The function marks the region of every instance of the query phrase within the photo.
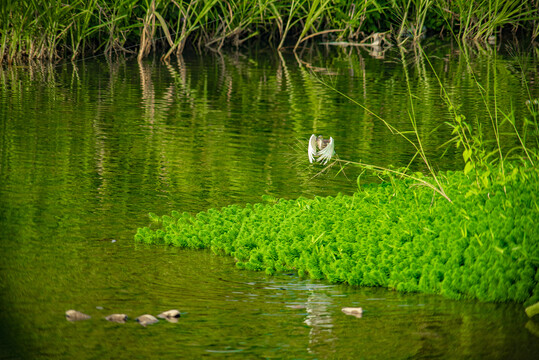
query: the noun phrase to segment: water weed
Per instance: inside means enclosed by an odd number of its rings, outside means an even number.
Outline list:
[[[525,164],[506,164],[516,170],[504,187],[495,185],[473,197],[465,197],[475,180],[461,171],[440,173],[440,178],[454,202],[432,200],[433,191],[425,187],[417,187],[413,181],[397,179],[377,185],[367,185],[351,196],[339,195],[335,197],[288,200],[270,198],[266,204],[249,204],[244,207],[234,205],[195,214],[172,212],[171,216],[150,214],[153,225],[139,229],[134,237],[137,241],[198,249],[208,248],[217,254],[234,256],[237,268],[261,271],[271,274],[284,271],[295,271],[301,276],[360,286],[380,286],[401,291],[440,294],[453,299],[474,298],[485,301],[511,301],[531,303],[539,301],[539,243],[536,238],[539,233],[539,170]]]

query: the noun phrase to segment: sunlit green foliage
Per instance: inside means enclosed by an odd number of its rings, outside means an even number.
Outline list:
[[[199,1],[131,0],[85,0],[45,1],[27,0],[23,1],[5,0],[0,7],[0,61],[11,62],[18,59],[51,59],[69,56],[73,59],[84,53],[103,51],[108,54],[119,51],[138,52],[140,58],[159,47],[166,59],[174,52],[181,53],[186,45],[219,50],[225,43],[236,47],[250,39],[256,39],[279,48],[290,46],[295,48],[307,39],[322,35],[339,40],[360,40],[375,32],[390,32],[400,43],[402,38],[418,41],[428,29],[431,33],[454,32],[461,39],[485,40],[503,30],[522,30],[533,39],[539,36],[539,16],[537,1],[503,0],[452,1],[414,0],[296,0],[292,1],[264,0],[257,1],[247,0],[230,1],[216,0]]]
[[[461,171],[439,174],[454,202],[450,203],[424,187],[402,180],[363,187],[353,195],[322,198],[289,200],[266,198],[267,204],[225,207],[220,210],[211,209],[194,215],[176,212],[160,217],[151,213],[152,226],[137,229],[136,240],[148,243],[158,243],[196,249],[209,248],[215,253],[234,256],[238,268],[274,273],[293,270],[302,276],[361,286],[380,286],[401,291],[441,294],[450,298],[475,298],[485,301],[514,301],[531,303],[539,299],[539,194],[539,171],[525,164],[518,167],[506,164],[512,171],[503,184],[493,184],[475,195],[467,196],[469,189],[475,187],[475,179]]]
[[[456,20],[454,14],[459,14],[459,19],[458,32],[459,38],[466,39],[483,39],[493,34],[498,29],[502,28],[507,25],[519,23],[521,19],[528,18],[537,18],[538,6],[537,1],[506,0],[477,0],[473,1],[465,0],[438,0],[440,11],[449,23]],[[535,19],[533,25],[535,26]],[[534,29],[534,32],[538,30]]]

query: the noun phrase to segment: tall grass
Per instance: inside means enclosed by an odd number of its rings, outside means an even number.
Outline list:
[[[6,0],[0,7],[1,32],[0,37],[0,61],[10,63],[18,59],[25,59],[29,60],[40,59],[54,60],[69,55],[73,60],[88,50],[98,50],[104,47],[107,54],[114,50],[125,50],[124,46],[133,30],[138,27],[137,16],[134,12],[136,5],[136,0],[118,0],[111,2],[107,2],[99,0],[78,0],[64,1],[54,0],[43,2],[35,0],[23,1]]]
[[[537,3],[535,9],[529,7],[534,1],[528,2],[517,0],[481,0],[477,1],[461,0],[441,0],[439,5],[448,20],[458,20],[458,34],[460,39],[471,39],[476,40],[485,39],[494,34],[497,30],[502,29],[506,26],[510,26],[516,28],[526,23],[528,19],[536,19],[538,15]]]
[[[431,62],[422,49],[420,54],[426,60],[438,82],[442,95],[442,99],[451,115],[452,121],[446,124],[451,127],[454,136],[449,142],[455,144],[457,148],[462,148],[462,154],[465,165],[464,170],[465,175],[474,172],[477,189],[471,190],[468,195],[476,194],[482,189],[488,188],[493,184],[504,185],[518,174],[518,170],[514,168],[509,175],[506,169],[507,160],[517,160],[525,167],[530,166],[535,168],[539,160],[539,126],[537,114],[539,100],[532,98],[525,72],[525,62],[518,58],[521,81],[527,90],[528,98],[516,106],[522,106],[526,104],[530,117],[525,116],[521,119],[516,118],[512,103],[504,108],[500,104],[501,99],[498,84],[498,68],[497,53],[493,52],[492,61],[488,63],[489,69],[486,79],[481,81],[472,67],[469,54],[462,42],[457,41],[468,71],[476,88],[477,96],[481,100],[491,125],[494,143],[484,140],[484,132],[478,122],[476,127],[471,125],[468,119],[472,114],[464,114],[459,110],[460,106],[451,96],[438,76]],[[507,143],[516,145],[507,147]]]
[[[404,139],[408,144],[412,146],[415,152],[411,159],[409,164],[405,168],[397,169],[391,169],[386,167],[345,159],[336,159],[333,163],[340,163],[345,167],[349,165],[358,166],[368,171],[383,175],[394,175],[416,181],[418,185],[421,185],[431,189],[433,192],[438,194],[450,202],[452,201],[448,194],[445,192],[444,187],[439,179],[435,170],[423,145],[422,134],[419,129],[415,109],[416,103],[411,84],[412,80],[409,77],[405,57],[404,50],[401,46],[401,58],[403,65],[403,70],[407,87],[408,96],[407,111],[411,126],[411,130],[401,130],[396,127],[389,121],[377,114],[360,102],[345,94],[327,82],[319,79],[320,82],[333,91],[339,94],[364,110],[386,126],[392,135],[398,136]],[[432,180],[428,179],[417,173],[413,174],[409,171],[410,164],[417,158],[415,157],[419,157],[425,166]],[[333,164],[328,165],[328,167],[332,166]]]
[[[535,168],[539,162],[539,99],[533,98],[526,77],[526,59],[516,59],[522,83],[528,94],[528,99],[522,99],[518,105],[501,100],[498,73],[506,73],[507,69],[498,66],[496,51],[492,53],[485,79],[481,80],[471,64],[470,55],[463,42],[457,41],[466,67],[463,71],[469,73],[479,99],[492,129],[481,128],[481,122],[471,114],[466,114],[460,111],[461,105],[456,99],[458,95],[450,93],[438,75],[435,68],[421,46],[417,43],[414,63],[418,65],[418,72],[420,78],[425,76],[434,77],[439,85],[441,98],[449,113],[451,121],[446,122],[444,126],[436,127],[446,133],[448,126],[451,131],[451,139],[441,146],[447,150],[452,145],[462,152],[464,175],[473,177],[477,187],[469,191],[467,196],[478,194],[494,185],[503,186],[515,179],[526,168]],[[408,98],[407,111],[411,127],[405,130],[397,128],[388,121],[368,108],[365,104],[348,96],[327,82],[314,75],[321,83],[361,108],[386,126],[392,134],[403,138],[416,151],[407,167],[396,169],[344,159],[337,159],[327,167],[337,163],[356,166],[376,174],[395,175],[416,181],[419,185],[426,186],[450,202],[451,198],[445,191],[432,163],[432,156],[426,153],[422,138],[428,134],[418,126],[416,110],[420,105],[421,96],[415,93],[411,86],[407,61],[404,48],[399,46],[401,57],[402,71],[407,88]],[[416,158],[420,159],[429,175],[430,179],[409,172],[410,165]],[[514,106],[522,107],[526,106],[529,112],[526,116],[516,117]],[[422,63],[427,63],[431,74],[427,75]],[[515,162],[522,166],[521,170],[515,168]],[[487,132],[493,136],[485,136]]]
[[[522,30],[533,40],[539,35],[539,1],[501,0],[318,0],[294,0],[287,2],[276,0],[240,0],[236,1],[216,0],[177,0],[173,1],[157,0],[77,0],[25,1],[4,0],[0,8],[0,61],[10,63],[17,60],[70,58],[74,59],[98,52],[109,54],[120,51],[137,51],[140,59],[156,49],[167,59],[174,53],[181,53],[186,46],[208,47],[217,51],[226,45],[239,46],[249,40],[257,40],[279,49],[290,46],[296,49],[306,41],[318,37],[326,37],[339,40],[361,40],[373,33],[391,31],[395,39],[404,38],[418,42],[426,30],[433,32],[454,31],[462,39],[485,40],[503,30]]]

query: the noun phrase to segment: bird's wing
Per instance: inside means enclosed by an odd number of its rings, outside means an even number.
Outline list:
[[[334,151],[334,141],[332,137],[330,137],[330,141],[325,148],[321,150],[317,153],[319,156],[317,160],[318,161],[325,165],[331,159],[335,152]]]
[[[314,159],[314,157],[317,153],[316,148],[316,137],[313,133],[310,138],[308,148],[308,154],[310,163],[312,163]]]

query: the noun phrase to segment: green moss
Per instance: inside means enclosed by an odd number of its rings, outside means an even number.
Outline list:
[[[465,196],[474,185],[473,179],[465,177],[462,172],[446,172],[444,188],[455,202],[437,199],[432,203],[432,190],[414,185],[409,181],[394,181],[392,185],[363,186],[362,190],[350,196],[339,195],[335,197],[271,201],[265,204],[247,205],[243,208],[235,205],[217,210],[213,209],[194,215],[174,213],[160,217],[150,213],[150,219],[160,225],[159,229],[139,228],[135,237],[137,241],[200,249],[209,247],[214,253],[234,256],[238,268],[265,272],[269,274],[294,270],[301,276],[360,286],[381,286],[400,291],[440,294],[454,299],[473,298],[485,301],[513,301],[531,303],[539,301],[539,204],[537,196],[539,188],[539,171],[533,169],[526,171],[526,176],[516,177],[502,185],[495,185],[473,196]]]

